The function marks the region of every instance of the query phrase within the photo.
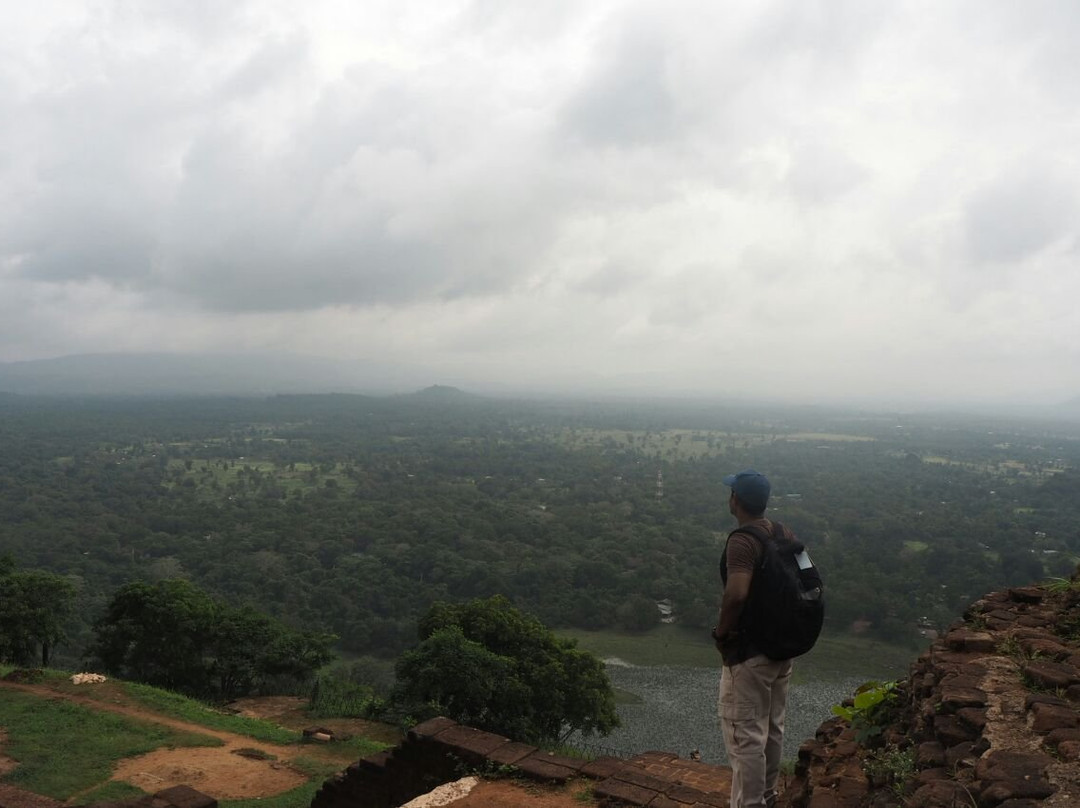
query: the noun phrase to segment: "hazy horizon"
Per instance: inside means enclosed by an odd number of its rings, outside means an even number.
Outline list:
[[[541,401],[589,402],[651,406],[695,407],[702,405],[792,412],[817,408],[830,413],[863,412],[871,416],[918,414],[950,416],[974,415],[1075,420],[1080,418],[1080,396],[1065,400],[1012,403],[914,398],[861,398],[850,396],[807,398],[770,396],[733,388],[726,391],[679,390],[648,383],[635,384],[633,378],[573,383],[561,387],[541,384],[508,384],[458,375],[453,377],[441,369],[418,366],[271,354],[197,354],[131,353],[69,355],[47,359],[0,363],[0,394],[55,396],[188,397],[303,395],[337,394],[371,396],[393,396],[446,388],[481,397]]]
[[[1023,4],[732,2],[371,2],[243,0],[230,4],[45,1],[7,7],[0,50],[0,363],[88,354],[277,355],[382,369],[392,378],[488,391],[741,398],[832,405],[1009,408],[1073,402],[1080,394],[1080,163],[1074,151],[1080,119],[1079,5],[1060,0]]]

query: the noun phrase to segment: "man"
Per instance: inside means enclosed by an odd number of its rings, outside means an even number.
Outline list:
[[[730,808],[770,808],[775,803],[781,758],[787,694],[792,670],[792,660],[771,660],[755,648],[755,639],[768,631],[770,627],[754,624],[756,599],[770,596],[752,587],[754,575],[763,551],[760,540],[742,530],[758,528],[771,536],[774,524],[764,516],[771,488],[768,478],[753,470],[745,470],[724,478],[722,483],[730,488],[729,508],[739,525],[729,536],[721,564],[724,588],[720,615],[712,634],[723,659],[718,710],[724,740],[733,774]],[[784,528],[783,535],[792,538],[792,534]]]

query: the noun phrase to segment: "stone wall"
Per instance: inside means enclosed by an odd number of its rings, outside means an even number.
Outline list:
[[[412,728],[398,747],[362,759],[325,782],[314,798],[311,808],[393,808],[472,771],[495,771],[499,766],[513,767],[516,772],[536,780],[563,783],[575,776],[598,776],[601,762],[563,757],[544,752],[531,745],[512,741],[504,737],[461,725],[440,716]]]
[[[1075,586],[1054,592],[1042,587],[1017,588],[984,597],[970,608],[963,619],[916,660],[906,682],[901,684],[890,720],[868,750],[856,742],[856,732],[838,717],[821,725],[814,739],[800,746],[796,770],[779,801],[786,808],[1060,808],[1080,806],[1080,593]],[[914,769],[901,778],[888,776],[889,762],[896,773],[909,761]]]
[[[311,808],[392,808],[472,771],[497,773],[501,766],[522,778],[561,785],[572,779],[587,781],[595,805],[661,808],[727,808],[730,789],[730,769],[678,758],[666,752],[645,752],[628,760],[606,757],[590,760],[560,756],[500,736],[460,725],[446,718],[435,718],[414,728],[397,748],[362,759],[326,782],[314,798]]]

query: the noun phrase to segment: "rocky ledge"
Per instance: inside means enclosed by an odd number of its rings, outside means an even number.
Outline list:
[[[900,684],[873,740],[859,744],[857,729],[838,718],[828,721],[799,749],[796,769],[778,804],[791,808],[1071,808],[1080,803],[1080,586],[1075,577],[1068,585],[1016,588],[988,595],[971,606],[963,618],[916,660],[907,681]]]

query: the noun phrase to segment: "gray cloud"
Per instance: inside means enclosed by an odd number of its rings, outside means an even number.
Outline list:
[[[659,2],[402,4],[139,2],[43,3],[11,9],[0,39],[0,358],[26,358],[80,350],[207,350],[217,346],[430,361],[539,382],[603,367],[603,375],[711,381],[769,367],[767,386],[827,396],[866,386],[992,395],[1030,373],[1019,353],[1048,357],[1080,339],[1073,262],[1077,240],[1076,60],[1072,57],[1080,16],[1072,3],[1036,2],[1017,9],[965,2],[930,16],[921,4],[769,0]],[[962,362],[987,370],[957,383],[945,369]],[[1080,377],[1058,368],[1054,388],[1080,387]],[[765,330],[767,339],[731,340]]]
[[[847,154],[835,146],[814,142],[810,142],[799,147],[792,156],[792,165],[788,173],[787,180],[793,192],[806,204],[824,203],[836,200],[860,185],[867,177],[867,172]]]
[[[1076,187],[1053,175],[1026,172],[1000,178],[973,193],[965,212],[965,224],[970,253],[975,260],[1002,264],[1021,261],[1056,242],[1069,237],[1075,244],[1080,232],[1080,222],[1077,218]]]
[[[659,35],[657,29],[648,27],[645,20],[630,20],[613,37],[602,37],[597,50],[598,68],[570,100],[566,109],[564,123],[571,136],[579,136],[589,145],[616,146],[656,145],[676,135],[679,118],[675,97],[670,85],[672,81],[669,46]]]

